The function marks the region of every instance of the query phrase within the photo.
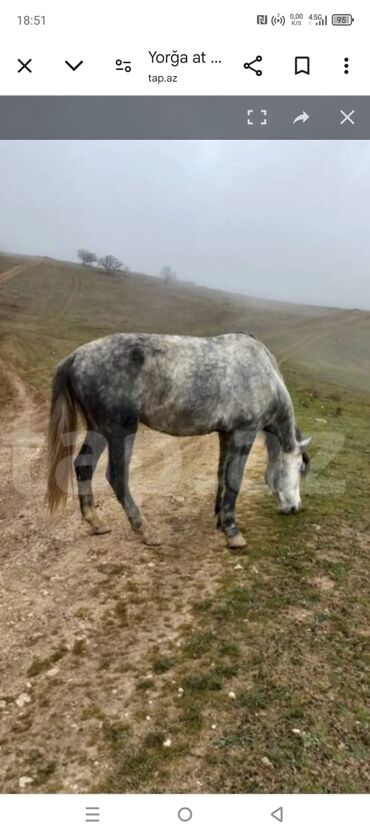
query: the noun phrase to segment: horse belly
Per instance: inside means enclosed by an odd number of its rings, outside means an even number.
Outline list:
[[[202,402],[194,402],[191,397],[185,398],[173,397],[157,403],[154,397],[145,404],[140,413],[140,419],[142,423],[155,430],[175,436],[193,436],[207,434],[217,431],[231,429],[234,422],[233,418],[227,405],[204,398]]]
[[[205,357],[197,351],[186,351],[183,347],[175,356],[161,355],[145,362],[138,379],[138,384],[141,422],[158,431],[177,436],[187,436],[207,434],[216,431],[229,431],[242,422],[245,409],[246,393],[238,375],[226,360],[213,355]]]

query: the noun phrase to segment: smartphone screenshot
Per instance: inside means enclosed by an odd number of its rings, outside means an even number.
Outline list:
[[[1,7],[0,118],[0,822],[5,835],[81,833],[177,835],[354,833],[369,833],[370,746],[369,605],[370,551],[370,88],[368,64],[369,8],[356,0],[343,4],[209,2],[92,2],[3,0]]]

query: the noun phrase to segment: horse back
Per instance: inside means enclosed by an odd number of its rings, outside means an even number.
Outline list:
[[[226,334],[214,337],[197,337],[135,333],[112,335],[81,346],[75,353],[73,368],[73,384],[81,401],[89,406],[90,411],[103,415],[104,419],[130,414],[155,429],[173,434],[196,434],[230,428],[239,423],[251,424],[256,422],[269,410],[276,391],[278,375],[264,346],[248,334]]]

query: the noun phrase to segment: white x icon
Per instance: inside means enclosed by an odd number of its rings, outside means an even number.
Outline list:
[[[340,112],[343,117],[344,117],[340,124],[341,125],[348,121],[349,122],[353,125],[355,124],[354,120],[351,118],[355,112],[355,110],[353,110],[348,114],[341,110]]]

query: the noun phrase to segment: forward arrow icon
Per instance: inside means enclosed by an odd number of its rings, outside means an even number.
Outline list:
[[[76,65],[72,65],[67,59],[65,62],[68,67],[73,71],[75,71],[83,64],[83,60],[80,60]]]
[[[293,121],[293,125],[297,123],[297,122],[301,122],[305,123],[310,117],[309,114],[304,111],[296,117]]]

